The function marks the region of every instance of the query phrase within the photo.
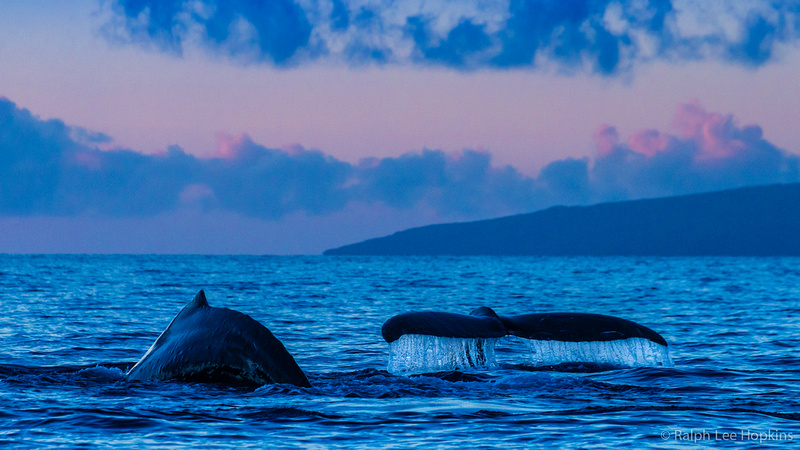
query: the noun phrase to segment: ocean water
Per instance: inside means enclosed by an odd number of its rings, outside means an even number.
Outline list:
[[[692,448],[698,446],[757,448],[790,445],[800,440],[800,258],[642,258],[412,257],[72,256],[0,255],[0,443],[24,447],[115,447],[394,448],[589,448],[622,447]],[[673,366],[594,370],[536,365],[528,343],[505,337],[494,345],[492,366],[411,377],[389,373],[389,347],[380,336],[381,324],[393,315],[418,309],[466,313],[479,306],[490,306],[502,315],[572,311],[598,313],[626,318],[650,327],[667,339]],[[277,384],[253,388],[185,382],[127,382],[121,378],[197,291],[204,288],[211,305],[245,312],[266,326],[281,340],[311,380],[312,389]]]

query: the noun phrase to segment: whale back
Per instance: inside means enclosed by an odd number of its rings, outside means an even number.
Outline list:
[[[190,381],[216,381],[260,385],[272,383],[285,383],[310,388],[308,379],[281,342],[263,325],[246,314],[226,308],[210,307],[202,289],[176,316],[141,359],[126,375],[127,379],[140,381],[176,379]]]

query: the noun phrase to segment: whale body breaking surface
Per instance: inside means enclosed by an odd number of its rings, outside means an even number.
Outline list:
[[[246,314],[226,308],[210,307],[202,289],[175,317],[146,353],[126,375],[126,379],[138,381],[164,380],[207,381],[257,385],[282,383],[305,387],[311,386],[306,376],[280,341],[263,325]]]

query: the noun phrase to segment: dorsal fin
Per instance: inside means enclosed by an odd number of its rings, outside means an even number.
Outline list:
[[[200,290],[198,293],[190,303],[186,305],[186,308],[198,308],[209,307],[204,291]]]

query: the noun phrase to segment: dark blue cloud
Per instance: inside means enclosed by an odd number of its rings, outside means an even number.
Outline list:
[[[466,68],[471,66],[470,61],[476,55],[490,47],[491,39],[486,33],[483,26],[475,24],[469,20],[464,20],[450,30],[444,39],[436,39],[429,30],[429,23],[424,17],[409,17],[407,20],[406,31],[413,41],[416,49],[415,59],[457,68]]]
[[[74,149],[76,145],[69,137],[69,129],[63,122],[56,120],[42,121],[35,117],[28,110],[19,109],[10,101],[0,98],[0,210],[7,214],[20,214],[24,215],[49,212],[53,209],[55,191],[60,181],[62,159],[64,154]]]
[[[199,3],[181,0],[115,0],[110,3],[116,19],[107,25],[105,29],[110,37],[138,43],[151,43],[163,50],[181,54],[186,41],[194,30],[199,30],[202,44],[246,62],[261,61],[284,65],[301,49],[309,49],[309,39],[312,28],[304,9],[292,0],[206,0]],[[341,17],[337,17],[337,24],[341,24]]]
[[[330,18],[331,26],[332,30],[342,31],[348,29],[350,25],[350,12],[348,7],[343,0],[332,0],[332,10]]]
[[[745,22],[745,33],[743,39],[739,42],[731,46],[730,51],[732,59],[756,66],[763,64],[771,58],[775,41],[779,37],[775,36],[778,29],[777,25],[772,24],[760,15],[754,14],[747,18]]]
[[[282,150],[270,149],[256,144],[246,135],[227,143],[232,152],[225,157],[201,161],[204,167],[202,178],[195,181],[207,186],[213,194],[217,206],[224,209],[231,210],[255,217],[276,218],[295,211],[303,211],[313,214],[322,214],[343,208],[348,201],[347,183],[353,169],[350,164],[339,161],[318,151],[300,149],[290,154]]]
[[[592,187],[589,177],[589,161],[585,159],[579,159],[568,158],[568,159],[552,162],[542,169],[537,180],[539,191],[549,196],[548,203],[586,204],[591,200]]]
[[[180,204],[180,195],[190,181],[202,177],[203,165],[195,158],[174,147],[164,154],[146,155],[128,150],[105,151],[86,148],[65,153],[60,170],[59,182],[55,189],[50,213],[60,215],[72,215],[85,213],[110,216],[151,215],[178,208]]]
[[[577,204],[683,194],[752,185],[800,181],[800,157],[783,151],[764,139],[759,126],[738,126],[731,116],[710,113],[694,103],[679,106],[674,134],[644,129],[621,143],[615,129],[607,126],[597,133],[599,155],[593,159],[566,159],[548,164],[537,177],[526,176],[509,166],[495,167],[488,153],[465,150],[455,155],[432,149],[394,157],[366,159],[357,164],[346,163],[319,151],[302,149],[282,150],[263,147],[245,135],[222,140],[218,157],[200,159],[174,146],[161,153],[148,155],[124,149],[102,150],[91,139],[77,140],[72,136],[94,136],[107,147],[108,137],[69,126],[58,120],[42,120],[0,97],[0,216],[46,216],[147,217],[177,211],[211,211],[272,220],[296,213],[322,215],[346,209],[348,205],[377,206],[399,210],[427,211],[440,220],[469,220],[531,211],[558,204]]]
[[[591,35],[599,31],[607,41],[609,35],[599,24],[605,10],[606,2],[596,2],[587,0],[567,1],[527,0],[510,0],[509,18],[498,35],[502,44],[499,54],[492,60],[493,64],[502,67],[515,67],[536,65],[537,51],[566,65],[575,65],[580,63],[582,53],[589,51],[592,47],[599,46],[601,51],[609,54],[609,46],[617,46],[616,40],[612,37],[609,42],[604,42],[605,47],[599,45]],[[612,67],[616,67],[616,59]]]
[[[405,154],[395,158],[386,158],[368,163],[362,163],[361,168],[362,175],[358,189],[362,198],[370,201],[379,200],[393,207],[408,208],[418,203],[426,194],[429,190],[441,187],[446,181],[444,173],[447,161],[445,155],[441,152],[425,150],[420,154]]]
[[[464,70],[518,68],[534,68],[550,64],[573,71],[585,68],[609,76],[650,60],[714,59],[756,67],[773,60],[780,44],[796,41],[800,33],[800,0],[758,1],[746,4],[711,3],[702,5],[688,2],[678,7],[670,0],[514,0],[492,3],[474,1],[414,4],[403,2],[328,0],[110,0],[111,19],[104,29],[110,38],[180,54],[186,45],[199,45],[227,55],[242,63],[261,62],[287,66],[322,57],[335,57],[353,64],[429,64]]]
[[[395,158],[363,160],[354,173],[353,199],[364,202],[384,204],[394,208],[412,208],[420,206],[434,210],[440,217],[464,219],[514,213],[528,209],[535,204],[533,180],[508,166],[500,168],[492,167],[490,154],[466,150],[457,155],[449,155],[441,151],[425,150],[420,153],[408,153]]]
[[[144,44],[152,43],[163,50],[180,53],[182,49],[182,37],[185,32],[185,26],[179,22],[179,16],[183,7],[183,0],[152,1],[146,0],[119,0],[111,3],[114,12],[123,19],[122,23],[116,24],[119,28],[124,28],[130,36],[131,41]]]

